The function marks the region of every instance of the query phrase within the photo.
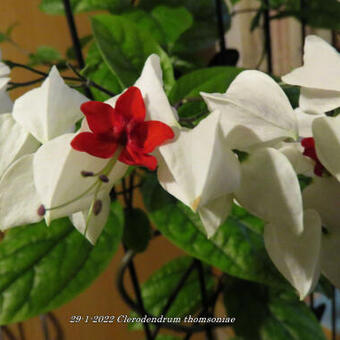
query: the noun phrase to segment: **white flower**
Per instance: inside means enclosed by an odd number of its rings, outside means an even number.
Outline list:
[[[312,184],[308,185],[303,192],[304,207],[314,209],[320,214],[325,231],[322,235],[321,266],[321,271],[336,287],[340,288],[340,267],[336,255],[338,253],[340,245],[340,211],[339,207],[340,195],[340,183],[333,177],[314,177]]]
[[[221,124],[228,143],[232,149],[236,149],[248,151],[264,145],[273,145],[282,140],[289,138],[296,139],[298,136],[298,126],[296,116],[285,94],[276,82],[267,75],[259,71],[244,71],[238,75],[228,88],[225,94],[216,94],[200,93],[211,111],[217,111],[221,112]]]
[[[278,150],[271,148],[261,148],[250,155],[241,164],[241,183],[239,189],[235,193],[236,200],[250,212],[264,220],[267,224],[265,225],[264,234],[265,245],[269,255],[276,266],[285,277],[298,291],[302,300],[313,288],[319,276],[319,261],[321,230],[321,221],[316,211],[304,211],[300,189],[296,173],[287,158]]]
[[[288,84],[300,86],[301,88],[299,103],[300,108],[305,112],[318,114],[330,111],[340,106],[340,55],[332,46],[317,36],[311,35],[306,37],[304,49],[304,65],[294,70],[290,73],[282,77],[283,81]]]

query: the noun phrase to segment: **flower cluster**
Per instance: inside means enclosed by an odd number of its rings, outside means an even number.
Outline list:
[[[340,120],[335,113],[340,104],[340,56],[332,47],[315,35],[306,38],[304,65],[282,78],[284,82],[301,88],[299,107],[294,110],[281,87],[269,76],[259,71],[244,71],[237,76],[225,93],[201,93],[210,113],[193,130],[182,127],[164,91],[159,57],[153,54],[147,59],[140,77],[132,87],[103,103],[89,100],[66,85],[54,67],[41,87],[30,91],[15,101],[13,110],[0,83],[0,110],[8,113],[0,115],[0,127],[6,136],[0,143],[0,226],[4,229],[45,219],[47,224],[60,217],[69,216],[75,227],[94,244],[106,222],[110,204],[109,193],[115,183],[125,175],[129,165],[142,166],[157,171],[158,180],[163,188],[198,214],[206,231],[207,237],[211,237],[228,216],[234,202],[265,221],[264,240],[267,252],[278,269],[297,290],[302,298],[313,289],[321,272],[340,288],[340,267],[335,263],[332,255],[340,244],[340,211],[337,206],[340,195]],[[301,192],[298,175],[312,177],[311,183]],[[8,75],[7,67],[1,64],[0,77]],[[81,128],[75,132],[75,123],[82,119]],[[238,157],[241,152],[247,156],[242,159]]]

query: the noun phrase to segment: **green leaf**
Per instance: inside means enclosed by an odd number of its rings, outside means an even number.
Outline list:
[[[262,285],[232,278],[228,278],[228,281],[224,291],[224,301],[228,314],[236,318],[237,322],[235,322],[234,327],[236,334],[247,340],[325,340],[325,336],[318,321],[312,311],[308,308],[304,302],[299,301],[294,293],[283,293],[271,288],[266,287]]]
[[[96,44],[94,42],[90,47],[88,54],[86,58],[86,67],[84,71],[83,69],[83,74],[91,80],[100,85],[106,89],[114,93],[114,94],[118,94],[122,92],[124,88],[121,85],[117,77],[113,74],[104,61],[102,57]],[[95,100],[104,101],[112,97],[109,95],[91,86],[91,91],[94,96]]]
[[[189,267],[193,264],[193,259],[189,257],[179,257],[169,262],[152,274],[146,282],[142,284],[141,291],[145,309],[154,316],[160,315],[168,300],[171,294],[175,289],[180,280]],[[194,269],[181,289],[166,315],[168,317],[175,317],[180,318],[196,311],[201,305],[201,291],[198,276],[198,272]],[[215,282],[213,277],[208,267],[206,265],[204,269],[206,289],[209,297],[212,294]],[[142,325],[139,323],[129,323],[129,329],[136,330],[141,329]]]
[[[171,48],[181,35],[191,27],[193,23],[193,18],[190,12],[184,7],[179,7],[173,8],[165,6],[156,6],[152,11],[152,15],[157,21],[162,28],[166,41]]]
[[[108,221],[99,239],[94,247],[75,229],[67,218],[55,221],[48,227],[42,222],[37,224],[11,229],[0,243],[0,324],[3,325],[24,320],[34,316],[48,312],[64,304],[76,296],[91,284],[107,266],[116,251],[122,235],[123,213],[119,202],[114,202]]]
[[[275,268],[270,260],[264,247],[263,238],[261,234],[252,230],[260,226],[249,228],[249,222],[243,217],[231,215],[212,238],[207,239],[205,232],[198,215],[193,213],[190,209],[165,192],[160,186],[154,177],[148,176],[142,188],[143,198],[151,219],[154,224],[171,242],[191,255],[209,264],[218,268],[224,272],[237,277],[270,285],[277,286],[286,287],[288,283]]]
[[[118,13],[120,11],[131,7],[131,0],[71,0],[71,6],[73,13],[77,13],[81,12],[97,10],[107,10]],[[63,0],[42,0],[39,7],[43,12],[50,14],[64,14],[64,9]]]
[[[130,249],[132,249],[136,252],[143,252],[147,248],[149,241],[151,237],[151,228],[149,220],[146,214],[143,210],[136,208],[131,209],[125,209],[125,223],[123,237],[124,244]]]
[[[140,9],[133,9],[123,13],[122,16],[129,20],[133,22],[141,29],[152,36],[154,40],[158,42],[161,45],[166,45],[166,41],[163,30],[161,26],[157,20],[151,15],[145,11]]]
[[[83,49],[92,39],[93,38],[92,35],[88,35],[78,39],[80,40],[80,44]],[[69,59],[76,59],[76,56],[75,51],[73,46],[72,46],[68,48],[66,52],[66,57]]]
[[[304,2],[302,7],[301,2],[293,0],[281,0],[282,4],[282,8],[277,14],[272,16],[271,19],[279,19],[285,17],[292,16],[312,27],[338,30],[340,27],[339,19],[340,13],[340,3],[336,0],[309,0]]]
[[[111,15],[98,15],[92,18],[92,25],[94,36],[100,51],[105,61],[112,72],[119,80],[122,87],[127,87],[132,85],[139,76],[141,71],[148,56],[154,53],[158,54],[161,60],[161,64],[163,71],[163,77],[166,89],[170,89],[174,83],[174,78],[172,66],[169,58],[156,41],[148,34],[141,30],[134,23],[123,17]]]
[[[55,64],[61,61],[62,59],[60,52],[53,47],[49,46],[41,46],[39,47],[38,47],[35,53],[30,55],[29,58],[29,66],[33,66],[41,64],[46,64],[50,65],[51,64]]]
[[[186,98],[198,97],[201,91],[208,92],[225,92],[229,85],[235,78],[243,69],[234,67],[213,67],[209,68],[205,68],[198,70],[192,72],[181,77],[175,84],[171,90],[169,94],[169,99],[172,104],[174,104]]]
[[[162,5],[172,7],[183,6],[190,12],[194,19],[193,24],[178,40],[175,49],[171,52],[186,56],[191,56],[202,49],[213,46],[218,36],[217,28],[215,2],[214,1],[200,0],[162,0]],[[150,11],[155,7],[159,6],[160,2],[159,0],[140,0],[138,3],[138,7]],[[222,2],[224,18],[226,23],[230,23],[230,16],[227,7]],[[225,25],[226,30],[229,30],[229,25]],[[178,26],[181,23],[177,23]]]

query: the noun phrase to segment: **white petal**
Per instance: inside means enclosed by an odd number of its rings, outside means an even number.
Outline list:
[[[283,81],[289,84],[296,85],[303,87],[325,90],[336,91],[340,91],[340,56],[336,49],[334,48],[322,39],[314,35],[311,35],[306,37],[304,49],[304,65],[301,67],[294,70],[290,73],[281,78]]]
[[[26,154],[32,153],[38,149],[39,145],[38,141],[36,140],[29,134],[13,119],[12,114],[2,114],[0,117],[0,160],[1,158],[0,166],[0,177],[10,164],[17,159]]]
[[[67,134],[56,138],[44,144],[34,155],[34,182],[42,201],[46,208],[56,207],[66,203],[83,194],[98,178],[88,177],[84,178],[81,174],[82,170],[91,171],[95,173],[103,169],[110,159],[103,159],[92,156],[84,152],[80,152],[71,148],[70,143],[76,134]],[[47,223],[56,218],[70,215],[76,212],[84,210],[88,208],[93,198],[94,188],[91,191],[78,200],[61,208],[49,211],[47,211],[45,216]],[[117,162],[108,177],[110,181],[101,185],[101,190],[109,190],[117,180],[121,178],[129,167],[123,163]]]
[[[212,113],[197,126],[191,130],[182,130],[174,141],[163,146],[160,150],[163,161],[159,161],[159,180],[162,186],[173,195],[195,210],[200,206],[203,206],[209,202],[234,191],[238,186],[240,178],[239,163],[236,157],[228,148],[225,142],[219,123],[219,113]]]
[[[312,126],[313,133],[315,141],[316,149],[317,154],[320,161],[327,170],[340,181],[340,159],[339,155],[340,149],[340,116],[336,117],[325,117],[314,119]]]
[[[241,184],[239,188],[235,193],[236,200],[251,213],[263,219],[264,221],[280,225],[286,225],[291,227],[293,233],[301,233],[303,229],[303,217],[302,200],[298,180],[295,171],[287,158],[280,151],[270,148],[260,149],[247,157],[241,164]]]
[[[86,222],[88,215],[89,211],[88,209],[74,214],[70,217],[72,224],[77,228],[80,233],[84,235],[86,231],[86,238],[94,245],[96,242],[106,224],[110,210],[110,203],[111,203],[109,195],[105,191],[105,195],[99,195],[97,198],[102,200],[102,208],[99,214],[96,217],[93,213],[91,216],[86,230]]]
[[[323,90],[307,88],[301,88],[299,100],[299,104],[302,109],[307,112],[314,114],[321,114],[335,109],[340,107],[340,91],[335,91]]]
[[[312,124],[315,118],[324,117],[324,114],[316,114],[308,113],[301,108],[299,108],[295,109],[295,110],[298,122],[299,132],[299,136],[302,137],[312,137],[313,133],[312,132]]]
[[[225,94],[216,94],[201,93],[208,107],[211,111],[218,110],[222,113],[221,122],[225,135],[229,136],[228,141],[232,147],[243,150],[262,143],[273,143],[283,139],[290,138],[296,139],[298,135],[298,129],[296,116],[285,94],[276,82],[267,75],[259,71],[243,71],[232,83]],[[234,142],[236,136],[238,142]]]
[[[19,160],[18,160],[9,168],[1,179],[0,184],[0,226],[2,231],[11,227],[23,225],[40,221],[42,217],[38,215],[37,211],[41,203],[39,196],[35,189],[33,177],[33,154],[22,156]]]
[[[8,81],[11,79],[6,77],[7,78],[0,78],[0,114],[4,113],[8,113],[12,111],[13,105],[13,103],[8,94],[6,90],[7,90],[7,87]]]
[[[160,59],[157,54],[150,55],[146,61],[141,74],[134,85],[140,89],[142,93],[146,107],[146,120],[156,120],[161,121],[171,126],[179,127],[176,117],[176,114],[171,107],[163,88],[162,71],[160,64]],[[114,107],[119,95],[113,97],[105,102]]]
[[[323,224],[327,230],[327,234],[322,234],[322,247],[321,268],[323,273],[336,287],[340,288],[340,267],[336,257],[338,253],[340,245],[340,211],[338,202],[340,201],[340,184],[334,177],[326,177],[322,178],[318,177],[312,180],[314,181],[303,192],[303,198],[305,207],[315,209],[320,214]]]
[[[320,271],[321,234],[321,220],[317,212],[313,210],[305,210],[304,215],[304,228],[302,233],[298,235],[294,233],[290,232],[291,228],[283,223],[272,223],[265,226],[264,233],[264,239],[267,252],[278,269],[289,282],[296,288],[299,293],[301,300],[305,298],[308,293],[314,288],[318,280]]]
[[[200,206],[197,210],[198,213],[207,233],[208,238],[212,237],[218,229],[219,226],[225,221],[231,210],[233,200],[233,196],[229,194],[229,195],[220,196],[220,197],[207,203],[206,205]]]
[[[281,152],[287,157],[294,169],[297,174],[302,174],[306,176],[313,177],[314,177],[314,173],[313,172],[315,164],[313,160],[303,155],[304,148],[302,147],[300,143],[286,143],[278,150]]]
[[[77,91],[69,87],[65,84],[56,67],[52,67],[49,75],[43,83],[41,87],[31,90],[16,100],[13,109],[13,115],[16,120],[40,142],[44,143],[68,131],[83,116],[80,110],[80,105],[88,99]]]

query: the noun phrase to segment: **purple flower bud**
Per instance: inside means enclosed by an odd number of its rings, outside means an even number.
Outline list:
[[[102,201],[100,200],[96,200],[94,203],[93,208],[93,212],[95,216],[99,215],[100,211],[101,213],[102,207]]]
[[[94,176],[94,173],[90,171],[87,171],[83,170],[82,172],[81,170],[81,175],[84,177],[89,177]]]
[[[44,216],[46,212],[46,210],[43,204],[41,204],[38,209],[37,212],[39,216]]]
[[[109,182],[109,178],[105,175],[103,174],[99,176],[99,178],[102,182],[107,183]]]

